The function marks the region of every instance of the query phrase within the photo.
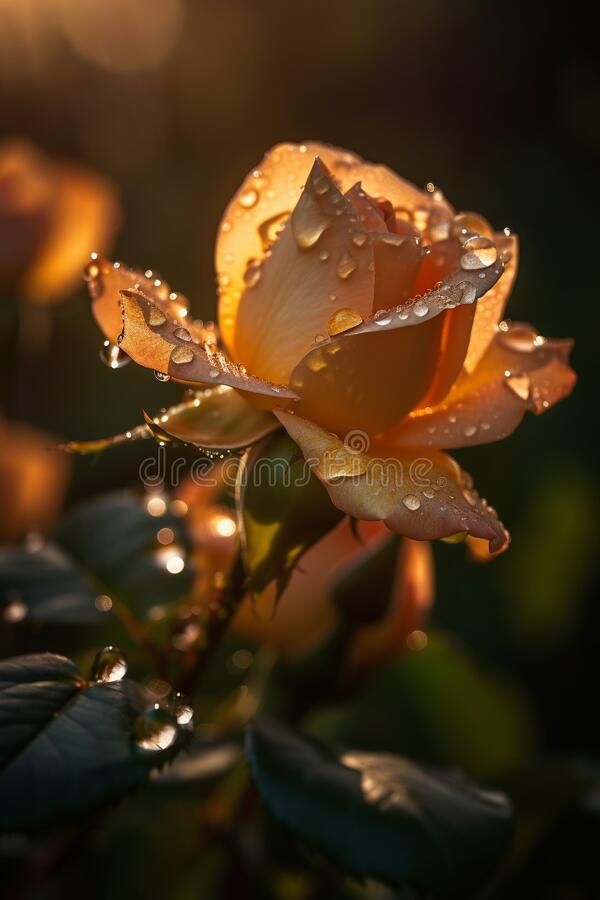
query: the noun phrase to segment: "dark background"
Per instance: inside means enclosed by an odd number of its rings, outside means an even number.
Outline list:
[[[190,298],[195,316],[215,317],[215,293],[212,254],[220,214],[243,177],[274,142],[313,139],[332,143],[388,165],[420,186],[431,179],[458,209],[477,209],[498,227],[509,225],[521,239],[521,267],[508,315],[533,322],[544,335],[576,338],[574,365],[580,380],[573,396],[539,420],[529,415],[517,433],[505,442],[457,454],[514,535],[512,549],[488,567],[469,564],[461,547],[437,546],[438,588],[434,624],[453,629],[478,657],[526,686],[539,748],[548,753],[562,751],[593,756],[600,749],[596,721],[600,613],[597,604],[597,417],[599,208],[596,171],[600,146],[600,76],[595,58],[596,40],[582,5],[568,4],[560,14],[541,4],[335,0],[301,3],[187,0],[108,0],[57,4],[0,0],[0,136],[27,135],[50,153],[80,160],[111,178],[121,194],[125,217],[114,255],[142,268],[154,267]],[[41,358],[21,360],[17,406],[11,413],[68,439],[107,435],[138,423],[142,406],[153,410],[178,395],[173,385],[158,385],[147,371],[132,365],[115,373],[98,363],[100,338],[83,291],[51,310],[51,343]],[[129,447],[96,460],[79,459],[70,499],[122,484],[136,484],[136,461],[145,450]],[[172,28],[171,48],[156,65],[146,66],[149,46],[159,53]]]

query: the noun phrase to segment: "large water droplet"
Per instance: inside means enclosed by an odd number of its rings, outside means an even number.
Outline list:
[[[257,191],[253,188],[249,188],[241,193],[238,199],[239,204],[246,209],[250,209],[254,207],[258,201],[259,195]]]
[[[392,320],[392,314],[387,310],[380,310],[375,314],[374,319],[375,323],[380,326],[386,326],[390,324]]]
[[[407,509],[411,511],[415,511],[419,509],[421,505],[421,501],[416,495],[412,494],[406,494],[402,499],[402,503]]]
[[[357,261],[346,251],[339,260],[336,269],[338,276],[342,279],[346,279],[354,272],[357,267]]]
[[[114,646],[107,646],[98,652],[94,660],[92,667],[92,679],[96,681],[107,682],[114,682],[119,681],[126,675],[128,667],[124,656],[120,650]]]
[[[474,212],[464,212],[455,216],[452,225],[452,233],[457,237],[463,237],[469,233],[480,236],[493,237],[493,229],[486,219]]]
[[[302,198],[291,217],[291,224],[294,237],[298,246],[302,249],[309,249],[315,245],[330,223],[330,219],[324,214],[319,205],[309,194],[304,194]]]
[[[469,282],[465,281],[458,284],[457,288],[461,293],[460,304],[472,304],[476,299],[477,295],[475,286]]]
[[[176,364],[187,364],[193,361],[194,357],[194,352],[190,347],[178,346],[172,351],[170,361]]]
[[[101,347],[99,354],[101,361],[108,367],[112,369],[118,369],[122,368],[130,362],[130,357],[125,353],[116,345],[106,340]]]
[[[429,311],[429,307],[427,305],[424,301],[417,301],[414,306],[412,310],[413,314],[418,317],[421,318],[427,315]]]
[[[489,238],[481,236],[475,236],[467,240],[463,246],[463,252],[460,262],[461,267],[465,270],[478,270],[489,266],[496,262],[497,256],[497,251],[495,243]]]
[[[187,329],[182,327],[178,327],[173,332],[174,336],[180,340],[188,342],[192,340],[192,337],[190,333]]]
[[[340,308],[331,315],[328,322],[328,332],[331,337],[363,323],[363,318],[357,311],[351,308]]]
[[[528,353],[532,352],[546,341],[542,338],[540,343],[540,337],[534,329],[524,324],[514,324],[509,326],[507,323],[502,323],[499,329],[498,336],[500,343],[510,350]]]
[[[157,370],[154,371],[154,376],[159,382],[163,382],[164,383],[170,381],[170,375],[164,373]]]
[[[156,327],[163,325],[167,320],[166,316],[159,307],[155,305],[151,305],[150,308],[148,321],[151,326]]]
[[[157,703],[145,710],[136,720],[134,728],[134,736],[136,744],[140,749],[151,751],[165,750],[172,746],[177,736],[177,720],[174,714]]]

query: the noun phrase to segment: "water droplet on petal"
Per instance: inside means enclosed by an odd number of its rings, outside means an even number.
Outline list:
[[[170,381],[170,377],[168,374],[155,370],[154,372],[154,376],[159,382],[163,382],[164,383]]]
[[[149,311],[149,316],[148,320],[150,325],[155,327],[163,325],[167,321],[166,317],[162,311],[158,306],[152,305]]]
[[[539,336],[535,330],[526,325],[515,323],[504,328],[500,326],[499,335],[499,342],[509,350],[528,353],[545,343],[544,337],[540,345],[537,340]]]
[[[135,723],[134,730],[135,743],[141,749],[149,751],[165,750],[172,746],[177,736],[177,720],[173,713],[157,704],[147,708],[138,718]]]
[[[173,332],[174,336],[180,340],[187,341],[191,341],[192,337],[190,333],[187,329],[182,327],[178,327]]]
[[[124,656],[120,650],[114,646],[107,646],[98,652],[92,665],[92,671],[91,676],[94,681],[101,682],[114,682],[119,681],[126,675],[128,667]]]
[[[480,236],[493,237],[493,229],[487,220],[478,214],[471,212],[465,212],[457,215],[454,219],[452,225],[452,231],[454,235],[460,238],[469,233]]]
[[[386,326],[390,324],[392,320],[392,316],[390,312],[386,310],[380,310],[375,314],[374,319],[375,323],[380,326]]]
[[[108,367],[112,369],[118,369],[122,368],[130,362],[130,357],[125,353],[116,345],[106,340],[101,347],[99,354],[101,361]]]
[[[415,316],[421,318],[427,315],[429,311],[429,308],[425,302],[421,301],[417,301],[412,310]]]
[[[331,337],[363,323],[363,318],[357,311],[351,308],[340,308],[331,315],[328,322],[328,332]]]
[[[476,425],[469,425],[464,428],[463,432],[466,438],[467,437],[471,437],[475,435],[477,431],[478,430]]]
[[[259,197],[258,191],[253,188],[249,188],[249,189],[241,193],[238,199],[239,204],[243,207],[247,209],[253,208],[258,201]]]
[[[364,246],[367,240],[367,235],[363,232],[358,232],[353,235],[352,240],[355,246],[360,247]]]
[[[331,184],[330,179],[323,175],[319,175],[314,178],[312,183],[315,192],[319,195],[324,195],[329,191]]]
[[[322,250],[319,254],[319,256],[320,260],[324,262],[328,260],[329,258],[329,252],[326,250]]]
[[[462,304],[472,304],[476,299],[477,294],[475,286],[469,282],[465,281],[458,284],[457,287],[461,292],[461,297],[459,302]]]
[[[428,499],[434,499],[435,495],[435,493],[432,489],[428,488],[423,491],[423,495]]]
[[[357,267],[357,262],[346,250],[338,262],[336,270],[338,275],[342,279],[346,279],[354,272]]]
[[[412,494],[406,494],[402,499],[402,503],[407,509],[411,511],[415,511],[419,509],[421,505],[421,501],[416,495]]]
[[[178,364],[186,364],[192,362],[194,358],[194,353],[191,348],[183,346],[178,346],[171,352],[171,362]]]
[[[497,249],[495,243],[489,238],[481,236],[475,236],[467,240],[463,246],[463,252],[460,262],[461,267],[465,270],[476,270],[488,267],[497,261]]]

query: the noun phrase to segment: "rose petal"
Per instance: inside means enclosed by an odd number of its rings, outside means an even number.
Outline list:
[[[283,144],[273,147],[244,181],[225,211],[220,226],[215,249],[215,263],[220,289],[219,324],[224,343],[233,355],[235,326],[238,306],[245,288],[244,275],[250,260],[260,261],[275,239],[278,227],[289,215],[299,199],[301,190],[316,157],[320,158],[340,185],[342,192],[350,190],[357,182],[361,182],[363,190],[373,198],[385,197],[396,209],[411,211],[420,206],[428,207],[433,203],[431,197],[397,175],[385,166],[368,163],[352,153],[324,144],[309,142],[305,144]],[[451,217],[453,211],[443,201],[435,204],[440,207]]]
[[[77,286],[81,269],[93,248],[98,248],[103,252],[108,250],[120,222],[120,210],[115,191],[108,181],[74,165],[57,167],[50,221],[45,235],[22,281],[23,298],[34,304],[42,305],[54,302],[67,294]]]
[[[151,300],[167,318],[177,320],[179,325],[187,330],[193,339],[201,343],[208,341],[216,342],[217,334],[213,324],[191,319],[189,315],[189,302],[186,297],[173,291],[166,281],[150,270],[143,273],[120,262],[111,262],[94,252],[84,271],[84,275],[92,301],[92,311],[100,328],[108,340],[115,344],[122,329],[122,318],[120,304],[122,290],[138,290]]]
[[[356,519],[381,520],[392,530],[404,536],[422,540],[441,538],[463,532],[488,540],[493,551],[504,549],[508,544],[508,535],[492,508],[473,491],[471,479],[451,457],[437,450],[418,448],[395,448],[392,456],[387,447],[374,445],[368,451],[352,449],[338,438],[299,416],[279,410],[275,413],[292,438],[299,446],[312,469],[325,486],[334,505]]]
[[[430,542],[404,538],[399,553],[389,607],[385,616],[378,622],[361,628],[356,635],[349,650],[348,663],[351,668],[368,668],[381,663],[406,649],[406,639],[411,632],[422,627],[434,600],[435,588],[435,571]]]
[[[386,430],[420,404],[438,377],[442,385],[449,371],[452,381],[466,344],[458,344],[458,355],[449,354],[446,370],[440,370],[441,353],[447,326],[443,313],[450,307],[462,304],[468,306],[498,279],[502,271],[502,262],[480,270],[458,271],[447,277],[442,286],[423,298],[416,298],[393,309],[381,311],[362,325],[358,325],[324,341],[306,356],[293,371],[290,385],[302,397],[296,412],[343,435],[357,428],[372,434]],[[396,249],[401,256],[405,244]]]
[[[326,336],[330,317],[338,308],[351,309],[360,321],[371,313],[373,298],[373,270],[371,249],[354,209],[338,190],[322,163],[317,158],[309,174],[305,188],[288,222],[259,270],[252,269],[237,314],[235,337],[235,357],[260,377],[286,383],[292,370],[313,345],[318,335]]]
[[[279,427],[278,420],[268,412],[257,408],[245,400],[239,392],[223,385],[195,392],[192,397],[152,417],[145,415],[146,424],[137,426],[124,433],[107,438],[90,441],[75,441],[62,445],[62,449],[72,453],[86,454],[99,452],[114,446],[153,436],[161,440],[182,442],[206,449],[230,450],[246,448]]]
[[[296,397],[291,391],[246,374],[244,370],[231,361],[211,343],[198,344],[188,336],[183,336],[180,321],[169,320],[158,305],[139,291],[121,290],[121,303],[123,318],[123,330],[120,337],[120,346],[136,363],[169,376],[173,381],[191,384],[225,384],[248,393],[263,395],[277,401]],[[153,320],[159,324],[152,324]]]
[[[489,346],[496,333],[498,324],[501,320],[516,277],[518,265],[518,238],[514,235],[507,235],[503,233],[495,233],[494,239],[501,257],[506,255],[505,268],[501,277],[477,303],[469,345],[464,364],[465,369],[469,372],[473,371]]]
[[[408,446],[418,445],[446,449],[487,443],[502,439],[512,433],[528,410],[540,414],[571,392],[577,378],[567,363],[572,341],[548,340],[540,337],[532,326],[517,323],[500,330],[473,373],[464,373],[442,404],[413,413],[391,431],[389,437],[394,444]]]

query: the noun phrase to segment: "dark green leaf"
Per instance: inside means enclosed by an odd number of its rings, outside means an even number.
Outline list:
[[[152,768],[162,765],[176,754],[187,736],[185,730],[177,728],[175,741],[165,750],[140,750],[132,736],[136,719],[154,700],[145,688],[133,681],[87,682],[70,660],[50,653],[12,658],[0,663],[0,831],[32,830],[71,820],[100,809],[146,781]]]
[[[244,552],[244,560],[248,576],[248,588],[256,596],[273,580],[277,580],[279,589],[283,589],[301,555],[341,521],[343,514],[333,506],[325,489],[311,472],[296,444],[281,430],[271,435],[251,450],[246,465],[240,470]]]
[[[508,850],[512,831],[511,805],[504,795],[482,791],[453,774],[428,771],[403,758],[386,754],[346,752],[339,760],[314,743],[271,721],[259,718],[249,729],[247,750],[253,777],[264,800],[275,816],[347,871],[359,877],[373,877],[395,885],[406,885],[442,896],[464,897],[493,872]]]
[[[12,547],[0,548],[0,613],[10,624],[26,621],[67,624],[94,624],[107,615],[96,608],[95,603],[98,591],[73,560],[56,545],[49,543],[32,552],[25,547]]]
[[[190,588],[193,578],[193,566],[188,562],[181,573],[170,573],[165,567],[161,550],[156,537],[159,529],[169,527],[174,533],[174,545],[180,545],[185,556],[188,540],[182,520],[168,513],[155,517],[148,513],[142,498],[128,492],[114,492],[86,503],[75,509],[64,519],[56,533],[56,538],[84,569],[92,573],[110,596],[111,591],[140,611],[158,603],[167,604],[180,598]]]

